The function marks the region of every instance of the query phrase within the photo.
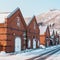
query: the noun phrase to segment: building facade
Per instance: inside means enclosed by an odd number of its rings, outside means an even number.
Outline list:
[[[25,19],[24,19],[22,14],[19,8],[16,8],[13,12],[9,13],[11,12],[3,13],[0,14],[0,15],[2,23],[0,23],[0,51],[11,52],[19,52],[23,50],[30,49],[34,49],[39,48],[40,43],[39,40],[40,42],[39,37],[39,33],[40,33],[39,29],[35,16],[30,20],[29,19],[26,23]],[[28,24],[29,25],[26,24],[27,22]]]
[[[5,23],[0,24],[0,47],[2,51],[11,52],[15,52],[20,51],[26,49],[26,44],[25,46],[26,42],[25,44],[26,36],[26,25],[23,17],[21,12],[19,8],[16,9],[8,15],[7,16],[7,17],[3,19],[5,19]]]
[[[39,26],[40,30],[40,44],[46,46],[50,46],[50,34],[49,27],[45,26]]]
[[[33,18],[26,20],[25,19],[27,26],[27,48],[29,49],[33,48],[34,49],[39,48],[40,43],[39,42],[39,33],[40,33],[38,25],[36,19],[35,15]]]

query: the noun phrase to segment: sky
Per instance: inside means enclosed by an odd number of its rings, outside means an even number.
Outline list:
[[[1,0],[0,3],[0,12],[11,12],[18,7],[19,7],[24,17],[29,17],[30,15],[30,17],[34,15],[38,15],[45,12],[49,11],[51,9],[60,9],[60,0]]]

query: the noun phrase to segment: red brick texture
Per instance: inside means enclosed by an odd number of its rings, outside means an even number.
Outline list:
[[[6,18],[5,21],[5,23],[4,24],[0,24],[0,51],[13,52],[15,51],[15,39],[16,37],[20,37],[21,39],[21,50],[24,50],[29,47],[27,47],[28,39],[28,38],[31,39],[31,48],[33,48],[32,44],[33,42],[32,43],[33,38],[36,38],[36,48],[38,48],[39,47],[37,43],[39,39],[39,29],[35,18],[33,18],[30,24],[28,25],[30,26],[27,26],[21,13],[20,9],[18,9],[14,14],[10,13],[13,14],[11,16]],[[34,27],[34,23],[36,23],[36,29],[32,28]],[[17,17],[19,17],[19,22],[17,20]],[[18,24],[17,26],[17,21],[19,24],[20,21],[20,25]],[[26,36],[24,36],[24,33],[26,33]],[[27,40],[24,39],[25,37],[26,39]]]
[[[21,46],[21,50],[22,50],[26,49],[23,47],[25,46],[24,41],[24,36],[23,35],[26,30],[26,25],[22,15],[20,11],[21,10],[17,10],[12,16],[6,19],[6,23],[4,24],[0,24],[0,45],[2,46],[2,50],[8,52],[14,52],[15,48],[15,39],[16,37],[20,37],[22,41],[21,40],[22,45]],[[17,16],[21,17],[20,18],[20,26],[17,26]]]
[[[36,38],[36,48],[40,47],[38,45],[38,41],[40,41],[39,38],[39,33],[40,33],[39,29],[35,16],[34,16],[31,21],[27,28],[27,39],[30,39],[31,41],[31,47],[29,48],[33,48],[33,42],[34,44],[33,39]],[[35,26],[36,28],[34,30],[34,24],[37,24]]]

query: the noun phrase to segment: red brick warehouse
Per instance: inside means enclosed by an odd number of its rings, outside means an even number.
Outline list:
[[[26,25],[23,17],[19,8],[18,8],[16,9],[12,12],[10,14],[8,13],[4,13],[0,15],[3,16],[1,15],[5,16],[4,15],[8,17],[3,19],[5,19],[5,22],[0,24],[0,44],[3,51],[10,52],[18,51],[26,49],[25,48],[25,42],[24,44],[26,36],[23,35],[26,33]],[[19,46],[19,44],[20,44],[20,45]],[[18,47],[17,48],[17,46],[18,46]]]
[[[0,15],[1,16],[1,20],[4,20],[3,23],[0,23],[0,51],[6,51],[6,52],[17,52],[18,51],[18,52],[22,50],[24,50],[29,47],[27,47],[28,46],[28,41],[29,41],[29,39],[31,39],[31,47],[30,48],[33,48],[33,45],[32,45],[34,42],[36,43],[35,45],[36,45],[35,48],[40,47],[37,45],[37,42],[39,42],[39,29],[38,29],[37,23],[34,17],[34,20],[31,21],[31,23],[29,24],[30,25],[31,31],[30,31],[31,33],[28,33],[28,30],[29,28],[27,26],[23,17],[22,14],[19,8],[16,9],[13,12],[10,13],[2,13]],[[36,27],[37,29],[34,30],[33,29],[32,25],[35,23],[36,24]],[[33,42],[33,37],[35,41]],[[30,36],[28,40],[28,36]],[[37,35],[34,35],[34,34],[37,34]],[[31,33],[33,33],[32,35]],[[3,15],[3,18],[2,18]],[[32,22],[35,21],[35,22]],[[35,38],[37,38],[35,39]],[[31,32],[32,31],[32,32]],[[35,32],[34,32],[35,31]],[[36,41],[36,42],[35,42]]]
[[[30,18],[26,19],[25,20],[25,21],[27,25],[27,48],[31,48],[36,49],[34,48],[39,48],[39,43],[40,45],[39,41],[40,43],[39,35],[40,31],[37,23],[36,18],[34,15],[33,18],[29,19]]]

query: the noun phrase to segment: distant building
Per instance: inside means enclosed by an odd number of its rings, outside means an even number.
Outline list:
[[[52,45],[58,45],[59,43],[59,34],[57,33],[58,32],[52,29],[50,29],[50,40],[52,41]]]
[[[59,43],[59,35],[56,30],[55,39],[56,40],[55,43],[57,46]]]
[[[39,26],[40,30],[40,44],[46,46],[50,46],[50,34],[49,27],[45,26]]]

